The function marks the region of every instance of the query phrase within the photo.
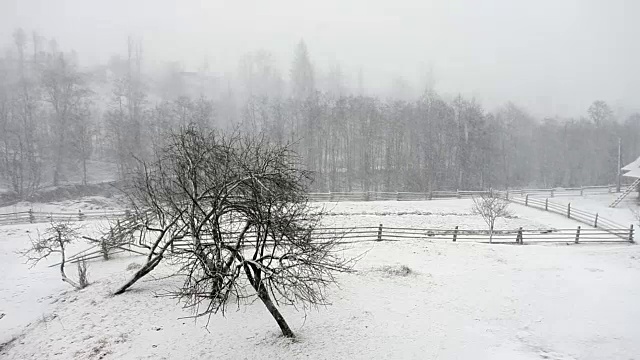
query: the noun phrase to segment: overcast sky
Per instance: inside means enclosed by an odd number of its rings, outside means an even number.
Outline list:
[[[616,108],[624,107],[627,111],[640,109],[640,1],[632,0],[548,0],[526,1],[504,0],[390,0],[386,1],[370,0],[233,0],[227,1],[161,0],[0,0],[0,37],[3,43],[11,42],[11,33],[17,27],[36,31],[47,38],[55,37],[63,50],[75,49],[84,63],[105,62],[112,53],[125,53],[128,34],[142,38],[145,58],[148,63],[175,60],[195,69],[207,56],[212,70],[223,72],[236,70],[238,57],[249,50],[266,49],[274,53],[283,73],[287,75],[295,43],[302,38],[306,41],[314,64],[321,70],[340,62],[344,71],[354,78],[359,67],[364,68],[365,84],[376,88],[390,84],[394,76],[404,76],[417,88],[423,86],[422,80],[429,67],[434,71],[437,91],[447,94],[460,93],[478,98],[488,109],[510,100],[522,105],[538,115],[582,115],[593,100],[603,99]]]

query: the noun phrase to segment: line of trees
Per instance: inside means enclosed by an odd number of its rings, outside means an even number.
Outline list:
[[[190,123],[203,127],[229,129],[240,127],[244,130],[263,133],[275,143],[293,142],[310,170],[316,173],[312,189],[318,191],[421,191],[455,189],[508,188],[527,186],[557,187],[614,183],[617,171],[618,141],[622,142],[623,162],[630,162],[640,154],[640,113],[618,119],[605,101],[595,101],[585,112],[585,117],[566,119],[537,119],[511,102],[490,112],[474,99],[446,96],[436,92],[431,78],[419,96],[413,95],[403,79],[394,79],[387,98],[366,94],[362,69],[357,73],[357,86],[351,89],[339,64],[323,74],[314,67],[306,44],[302,41],[295,47],[288,80],[282,75],[268,51],[257,51],[240,58],[237,77],[216,76],[206,63],[196,72],[189,72],[174,64],[159,72],[145,72],[142,46],[129,38],[126,57],[114,56],[105,66],[81,67],[75,54],[60,51],[55,41],[17,29],[0,62],[0,187],[26,198],[44,186],[104,180],[96,173],[97,164],[110,165],[113,173],[123,178],[136,159],[147,159],[163,144],[165,131]]]
[[[246,104],[244,118],[246,125],[267,133],[274,139],[298,140],[298,151],[303,154],[310,169],[317,172],[316,189],[324,191],[416,191],[500,188],[535,186],[553,187],[590,185],[614,183],[616,179],[619,138],[623,145],[623,161],[632,161],[638,154],[638,135],[640,131],[640,115],[633,115],[623,122],[615,121],[607,104],[597,100],[589,109],[589,117],[577,119],[546,119],[541,122],[510,102],[494,112],[487,112],[475,101],[459,96],[448,102],[434,92],[428,92],[416,101],[389,100],[383,101],[374,97],[352,96],[333,97],[329,94],[318,92],[307,99],[253,98]]]

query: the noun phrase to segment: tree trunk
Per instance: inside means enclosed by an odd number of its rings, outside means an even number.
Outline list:
[[[118,289],[113,295],[119,295],[123,293],[130,287],[135,284],[138,280],[145,276],[153,270],[161,261],[164,256],[159,256],[154,258],[150,261],[146,263],[143,267],[139,269],[129,281]]]
[[[83,170],[83,185],[87,186],[87,161],[86,157],[83,156],[82,164]]]
[[[261,281],[260,271],[253,266],[245,263],[243,267],[250,283],[257,293],[259,297],[279,326],[283,335],[288,338],[295,338],[295,335],[271,299],[267,289]],[[253,269],[253,275],[250,269]]]
[[[494,227],[493,222],[490,227],[490,243],[492,243],[493,231]]]
[[[53,186],[55,187],[59,186],[61,173],[62,173],[63,158],[64,130],[63,125],[60,125],[61,129],[58,130],[62,132],[61,133],[56,151],[54,170],[53,179]]]
[[[263,284],[259,284],[258,287],[258,296],[265,305],[270,313],[277,323],[280,328],[283,335],[288,338],[295,338],[295,335],[288,325],[284,318],[279,311],[270,298],[267,290]]]
[[[65,250],[64,245],[60,240],[61,248],[61,257],[60,270],[62,281],[67,283],[79,290],[81,287],[76,283],[67,277],[64,270],[65,265],[66,261]]]

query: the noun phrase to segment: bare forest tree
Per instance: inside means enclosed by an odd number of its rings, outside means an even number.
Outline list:
[[[305,99],[312,95],[315,91],[315,76],[314,69],[309,57],[308,49],[304,40],[300,40],[295,49],[293,62],[290,73],[291,79],[291,95],[296,98],[301,99]]]
[[[92,102],[88,99],[84,99],[78,104],[78,108],[73,125],[71,145],[76,155],[75,156],[80,162],[82,173],[82,185],[88,185],[88,171],[87,164],[93,154],[94,144],[94,137],[97,134],[95,121],[93,121]]]
[[[239,304],[244,299],[258,297],[277,322],[284,336],[295,337],[293,332],[279,311],[277,305],[299,303],[306,305],[326,304],[324,288],[334,282],[334,272],[349,272],[354,260],[339,257],[338,243],[340,234],[315,234],[322,213],[307,203],[306,192],[310,174],[302,168],[298,157],[286,146],[275,145],[265,138],[222,134],[216,131],[206,131],[193,125],[172,134],[166,146],[159,149],[153,162],[141,164],[126,192],[131,204],[131,214],[123,223],[124,228],[130,229],[130,239],[148,247],[150,251],[145,264],[115,293],[120,294],[153,270],[165,257],[180,266],[177,274],[185,279],[182,288],[176,295],[195,311],[196,317],[224,311],[229,302],[234,299]]]
[[[23,30],[19,29],[14,32],[15,57],[4,64],[0,78],[3,83],[2,90],[0,90],[0,116],[2,144],[2,175],[9,183],[11,188],[19,197],[23,198],[33,193],[40,187],[42,176],[42,136],[43,130],[38,117],[42,115],[39,103],[40,94],[37,84],[37,74],[35,64],[27,59],[27,36]]]
[[[20,253],[26,258],[28,263],[33,267],[42,260],[47,258],[53,254],[59,254],[60,260],[59,268],[62,281],[67,283],[79,290],[85,288],[88,284],[86,263],[78,264],[78,282],[73,281],[67,276],[65,271],[66,259],[66,250],[68,245],[80,238],[79,228],[69,222],[51,222],[50,226],[41,234],[39,233],[35,239],[31,239],[31,247]]]
[[[74,158],[73,154],[79,154],[79,159],[82,163],[83,171],[83,181],[86,185],[86,160],[89,154],[90,139],[88,135],[90,127],[88,124],[90,116],[90,109],[87,104],[91,92],[86,86],[82,75],[77,69],[75,64],[67,59],[63,53],[52,53],[42,74],[42,84],[45,100],[53,109],[51,130],[53,134],[53,185],[58,186],[64,171],[65,160]]]
[[[489,227],[490,242],[492,242],[495,222],[498,218],[502,218],[511,216],[511,213],[508,209],[509,202],[506,200],[501,198],[494,194],[483,194],[479,196],[473,197],[473,209],[474,213],[479,214]]]
[[[134,166],[136,159],[144,158],[146,148],[142,134],[145,123],[145,107],[147,95],[144,86],[141,72],[142,52],[141,45],[129,38],[128,47],[128,54],[125,72],[115,81],[109,110],[105,114],[105,119],[115,154],[119,174],[121,178]]]

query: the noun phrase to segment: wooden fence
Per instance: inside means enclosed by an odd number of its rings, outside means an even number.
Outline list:
[[[468,198],[488,193],[492,190],[484,191],[469,191],[458,190],[454,191],[409,192],[339,192],[317,193],[310,193],[308,198],[312,201],[321,201],[325,202],[340,201],[382,201],[386,200],[399,201],[415,201],[441,199]],[[565,196],[582,196],[590,194],[602,194],[616,192],[616,185],[604,185],[602,186],[590,186],[571,188],[539,189],[523,189],[500,191],[511,197],[514,196],[548,197]]]
[[[337,240],[339,244],[349,244],[406,241],[413,240],[490,243],[489,230],[460,229],[458,225],[452,229],[385,227],[381,224],[376,227],[360,227],[342,228],[338,227],[316,228],[312,233],[312,239],[319,243]],[[498,244],[514,244],[519,245],[539,243],[553,243],[576,244],[592,243],[596,244],[627,243],[634,243],[634,229],[632,224],[629,228],[622,228],[603,230],[577,227],[576,229],[528,229],[494,230],[491,243]],[[81,261],[103,258],[103,252],[95,239],[83,237],[91,242],[92,246],[68,257],[66,263],[75,263]],[[109,250],[110,256],[120,253],[131,253],[145,256],[148,249],[137,244],[122,244]],[[185,238],[174,241],[169,251],[174,254],[179,254],[193,247],[193,242]],[[256,233],[246,232],[245,247],[249,248],[255,243]],[[237,236],[241,232],[227,232],[225,236]],[[211,240],[201,239],[201,243],[206,246]],[[60,265],[56,262],[49,267]]]
[[[452,229],[442,229],[386,227],[381,224],[376,227],[328,228],[317,228],[312,233],[312,238],[316,241],[328,241],[338,238],[340,244],[351,244],[371,242],[421,240],[438,241],[490,243],[489,230],[461,229],[457,226]],[[525,229],[521,228],[508,230],[493,230],[492,242],[498,244],[554,243],[569,243],[573,244],[588,243],[634,243],[634,229],[632,224],[629,228],[608,229],[608,230],[577,227],[576,229]],[[171,251],[179,252],[192,247],[192,242],[187,239],[175,240]],[[255,233],[245,233],[248,248],[255,242]],[[232,236],[240,233],[228,233],[227,236]],[[201,240],[203,244],[207,244],[208,240]]]
[[[617,191],[617,186],[613,184],[614,185],[594,186],[589,186],[570,188],[537,189],[532,188],[530,189],[524,189],[510,190],[502,191],[510,196],[519,196],[523,197],[528,195],[531,197],[546,197],[575,196],[579,196],[599,194],[614,193]],[[629,185],[622,185],[623,188]]]
[[[112,211],[90,212],[82,212],[80,209],[77,213],[69,212],[39,212],[31,210],[26,211],[0,214],[0,225],[38,223],[56,221],[79,221],[101,219],[115,219],[124,215],[125,215],[125,211]]]
[[[341,192],[319,193],[309,193],[309,201],[322,201],[326,202],[339,201],[386,201],[390,200],[395,201],[418,201],[438,199],[467,198],[488,193],[488,191],[434,191],[426,193],[416,192]]]
[[[624,226],[611,220],[602,217],[597,213],[592,213],[574,208],[569,202],[567,205],[555,203],[548,200],[550,198],[542,199],[535,198],[530,195],[526,195],[523,197],[508,197],[509,201],[526,206],[558,214],[577,221],[608,232],[617,233],[619,229],[624,228]]]
[[[530,189],[499,191],[493,191],[515,203],[565,215],[570,218],[606,231],[614,231],[625,227],[622,225],[588,212],[577,209],[571,209],[571,204],[566,206],[550,202],[548,198],[543,201],[537,197],[547,194],[554,196],[581,195],[599,193],[603,193],[615,191],[615,185],[606,185],[564,189]],[[488,193],[492,191],[435,191],[427,193],[405,192],[363,192],[341,193],[310,193],[308,198],[312,201],[376,201],[384,200],[407,201],[415,201],[437,199],[468,198]],[[99,219],[115,219],[126,214],[126,211],[113,211],[84,212],[80,210],[76,213],[66,212],[40,212],[29,210],[15,213],[0,214],[0,225],[35,223],[58,221],[79,221]]]

